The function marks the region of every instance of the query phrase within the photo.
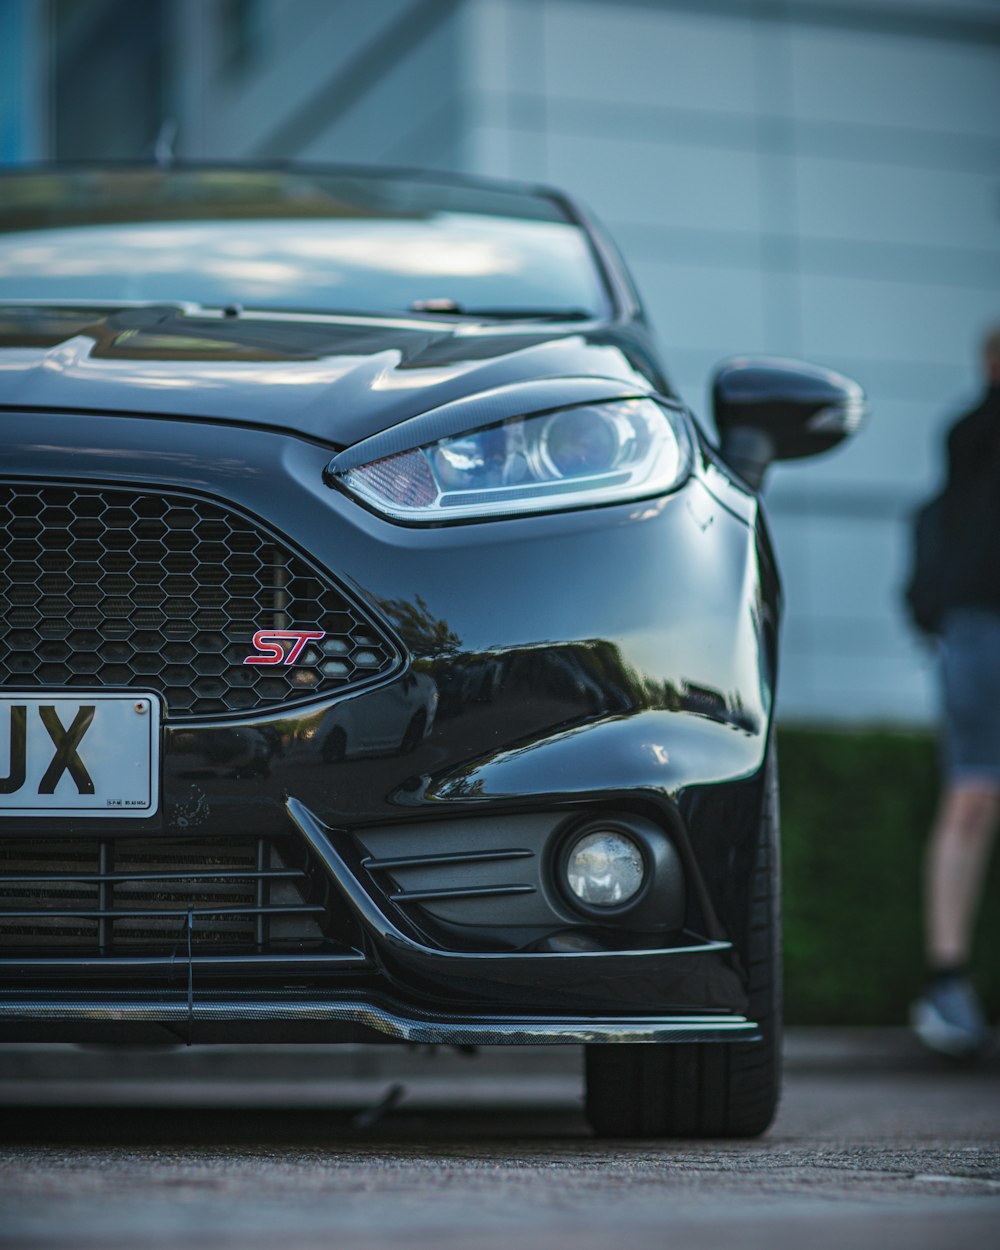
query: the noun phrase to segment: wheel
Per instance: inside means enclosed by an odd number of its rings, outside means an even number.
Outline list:
[[[780,853],[776,754],[772,746],[767,755],[760,835],[754,872],[749,941],[749,1016],[759,1024],[763,1041],[738,1043],[589,1045],[585,1049],[586,1115],[597,1135],[624,1137],[752,1137],[764,1132],[773,1120],[779,1099],[781,1070],[781,984]]]

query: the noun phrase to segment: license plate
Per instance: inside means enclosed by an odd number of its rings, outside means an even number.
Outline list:
[[[27,817],[147,817],[156,811],[159,798],[159,733],[160,705],[156,696],[144,693],[112,694],[77,691],[40,694],[0,693],[0,815]]]

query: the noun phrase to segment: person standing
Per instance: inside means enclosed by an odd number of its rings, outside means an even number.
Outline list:
[[[993,1038],[967,974],[973,927],[1000,814],[1000,326],[984,342],[985,393],[979,404],[951,427],[947,441],[947,481],[942,495],[927,508],[925,521],[918,523],[916,574],[924,580],[923,597],[931,596],[934,610],[913,611],[919,625],[939,638],[943,692],[943,790],[927,848],[925,864],[924,915],[928,980],[924,993],[911,1007],[911,1025],[929,1048],[959,1058],[978,1058],[989,1048]],[[919,597],[910,586],[911,610]]]

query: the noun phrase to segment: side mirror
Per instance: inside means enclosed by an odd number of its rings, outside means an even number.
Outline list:
[[[868,411],[864,390],[851,379],[825,368],[790,360],[762,357],[732,359],[721,364],[714,374],[712,389],[713,410],[723,458],[756,490],[760,488],[769,464],[774,460],[799,458],[823,453],[857,431]]]

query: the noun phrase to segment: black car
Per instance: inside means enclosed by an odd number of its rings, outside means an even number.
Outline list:
[[[777,360],[731,360],[715,374],[716,446],[670,390],[630,279],[608,240],[569,199],[545,189],[421,174],[339,168],[131,167],[24,168],[0,176],[0,605],[0,1037],[7,1041],[401,1041],[465,1045],[555,1042],[586,1044],[587,1112],[598,1133],[756,1135],[770,1123],[778,1096],[780,1041],[778,839],[773,731],[781,587],[758,493],[768,462],[827,450],[859,424],[864,399],[857,385],[828,371]]]

